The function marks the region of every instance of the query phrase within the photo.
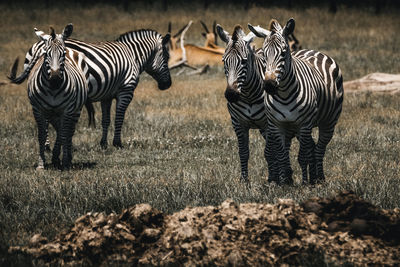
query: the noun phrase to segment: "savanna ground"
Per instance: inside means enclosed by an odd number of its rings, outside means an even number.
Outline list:
[[[345,94],[342,114],[333,139],[328,147],[325,159],[326,184],[313,187],[300,185],[301,173],[297,163],[297,141],[293,145],[291,158],[296,184],[291,187],[279,187],[267,184],[266,163],[263,156],[264,141],[257,130],[251,133],[249,172],[252,186],[249,190],[239,181],[240,171],[236,137],[232,128],[223,93],[226,83],[222,68],[216,66],[207,74],[200,76],[176,76],[176,71],[172,71],[173,85],[168,91],[157,90],[156,83],[144,73],[127,112],[122,134],[124,149],[119,150],[110,146],[106,151],[99,148],[101,133],[100,121],[101,117],[100,106],[96,104],[97,129],[87,128],[87,113],[83,111],[73,140],[74,154],[72,170],[63,172],[51,168],[44,171],[35,171],[38,157],[37,131],[26,92],[26,84],[19,86],[4,84],[0,87],[0,227],[0,254],[6,251],[8,246],[25,244],[35,232],[51,238],[61,229],[71,224],[77,217],[90,211],[118,212],[137,203],[148,203],[154,207],[168,213],[190,206],[216,205],[229,197],[240,203],[249,202],[275,203],[279,198],[291,198],[300,201],[316,196],[331,196],[342,190],[352,190],[379,207],[390,209],[400,206],[399,164],[400,160],[400,95]],[[292,16],[296,19],[295,33],[304,48],[320,50],[335,58],[341,67],[345,81],[358,78],[372,72],[399,73],[400,21],[397,10],[387,10],[376,16],[371,10],[341,9],[335,14],[328,13],[327,8],[309,8],[286,10],[282,8],[251,8],[247,11],[234,6],[212,7],[204,11],[201,6],[172,8],[163,14],[158,7],[147,7],[145,11],[130,5],[128,10],[108,5],[55,7],[50,8],[0,4],[0,65],[1,81],[5,81],[10,67],[16,56],[23,57],[28,49],[36,40],[32,28],[37,27],[46,31],[51,24],[59,31],[70,21],[74,24],[73,38],[90,41],[110,40],[127,31],[142,28],[151,28],[165,34],[168,22],[172,22],[174,32],[190,20],[195,21],[185,37],[188,43],[203,44],[199,19],[211,24],[214,19],[231,32],[235,24],[266,25],[273,16],[283,23]],[[54,142],[54,131],[49,135]],[[108,144],[113,135],[112,126]]]

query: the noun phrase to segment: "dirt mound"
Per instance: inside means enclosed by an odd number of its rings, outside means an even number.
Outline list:
[[[277,205],[265,204],[237,204],[228,199],[219,206],[187,208],[171,215],[165,215],[145,203],[125,210],[120,214],[89,213],[76,220],[74,227],[60,234],[54,241],[50,242],[40,235],[33,236],[28,247],[10,247],[9,254],[20,253],[33,257],[36,262],[42,263],[98,265],[108,263],[128,263],[136,265],[276,265],[280,264],[301,265],[321,265],[325,263],[360,265],[400,265],[400,210],[382,210],[359,198],[353,192],[344,192],[333,198],[325,199],[311,199],[299,205],[290,200],[282,199]]]

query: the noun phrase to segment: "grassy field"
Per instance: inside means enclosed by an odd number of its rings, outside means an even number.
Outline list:
[[[26,244],[33,233],[40,233],[50,238],[81,215],[90,211],[117,212],[134,204],[146,202],[165,212],[172,212],[188,206],[217,204],[229,197],[239,202],[274,202],[279,198],[292,198],[299,201],[316,196],[330,196],[341,190],[352,190],[382,208],[400,207],[400,95],[346,94],[342,114],[325,157],[326,184],[314,187],[300,185],[301,173],[296,160],[298,144],[294,141],[291,157],[296,185],[292,187],[279,187],[266,184],[266,165],[263,155],[264,142],[257,130],[251,133],[249,172],[252,186],[249,190],[239,182],[240,170],[236,136],[233,131],[223,94],[226,84],[222,68],[213,68],[208,74],[200,76],[176,76],[174,70],[172,87],[166,91],[159,91],[154,81],[144,73],[126,115],[122,134],[124,149],[120,150],[110,147],[106,150],[100,150],[100,106],[96,103],[98,128],[93,130],[87,127],[87,114],[83,112],[73,139],[74,153],[72,170],[63,172],[52,169],[35,171],[38,155],[37,131],[26,92],[26,84],[19,86],[4,84],[0,87],[0,226],[0,257],[8,245]],[[27,50],[36,40],[32,28],[36,27],[46,30],[51,23],[59,31],[69,22],[75,23],[73,37],[87,41],[110,40],[127,31],[140,28],[153,28],[165,34],[169,20],[176,30],[190,20],[195,22],[187,34],[187,42],[202,44],[200,18],[210,24],[215,19],[230,32],[236,24],[266,25],[272,16],[284,23],[290,16],[296,19],[296,35],[304,47],[323,51],[337,60],[341,67],[345,80],[354,79],[372,72],[399,73],[400,19],[397,13],[389,11],[378,16],[369,11],[341,10],[335,15],[315,8],[295,10],[251,8],[247,13],[230,6],[222,8],[213,7],[208,10],[181,8],[162,14],[155,8],[142,12],[131,6],[126,10],[104,5],[91,8],[68,7],[65,11],[58,7],[47,9],[0,5],[0,11],[8,16],[0,16],[1,33],[0,44],[0,81],[6,81],[6,75],[15,57],[22,58]],[[54,131],[49,135],[54,142]]]

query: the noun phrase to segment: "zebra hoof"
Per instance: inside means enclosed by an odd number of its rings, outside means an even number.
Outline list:
[[[310,183],[311,185],[322,184],[325,182],[325,177],[319,177],[315,179],[310,179]]]
[[[241,177],[240,182],[244,184],[247,188],[251,188],[251,185],[249,180],[248,177]]]
[[[52,164],[55,169],[60,169],[61,167],[61,163],[59,158],[52,158]]]
[[[63,171],[67,171],[71,169],[71,165],[72,165],[70,161],[69,162],[65,162],[64,164],[64,161],[61,169]]]
[[[105,150],[106,148],[107,150],[108,145],[106,141],[101,141],[100,144],[101,148]]]
[[[51,148],[49,144],[46,144],[45,147],[45,151],[47,152],[51,152]]]
[[[42,165],[40,165],[36,167],[36,171],[43,171],[44,170],[44,166]]]
[[[278,185],[282,186],[283,185],[293,185],[293,183],[294,183],[292,178],[290,177],[280,177],[279,182],[278,180]]]
[[[123,147],[122,143],[120,142],[122,141],[113,141],[113,146],[119,149],[122,149]]]
[[[276,177],[268,177],[268,183],[274,183],[279,184],[279,179]]]

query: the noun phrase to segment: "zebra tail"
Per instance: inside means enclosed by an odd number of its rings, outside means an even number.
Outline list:
[[[18,67],[19,63],[19,58],[17,57],[14,62],[11,68],[10,75],[6,77],[11,81],[11,82],[16,84],[20,84],[25,80],[27,76],[25,78],[22,73],[19,77],[16,77]]]
[[[41,53],[37,53],[33,59],[29,62],[29,64],[19,76],[17,78],[16,76],[19,60],[19,58],[17,57],[12,67],[10,75],[8,78],[11,82],[16,84],[20,84],[26,80],[29,75],[30,72],[42,55]]]

